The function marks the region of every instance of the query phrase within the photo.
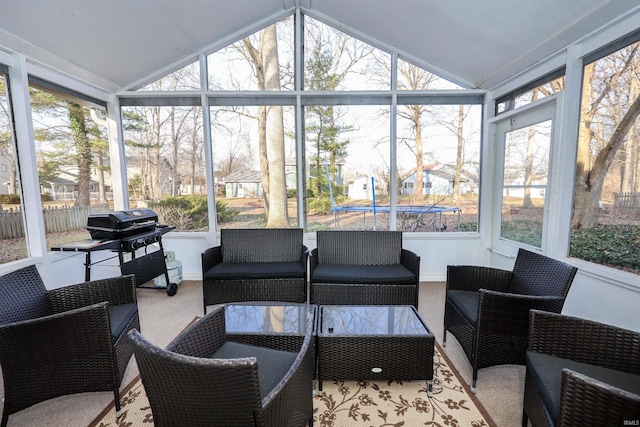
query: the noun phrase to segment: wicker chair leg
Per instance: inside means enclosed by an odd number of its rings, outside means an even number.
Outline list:
[[[427,381],[428,389],[428,395],[429,397],[433,397],[433,386],[434,382],[433,380],[429,380]]]
[[[528,427],[528,418],[525,410],[523,408],[522,419],[522,427]]]
[[[116,418],[119,418],[122,414],[121,409],[121,405],[119,392],[119,388],[114,389],[114,398],[115,406]]]
[[[443,347],[446,347],[447,333],[447,327],[445,324],[444,328],[443,339]]]
[[[474,366],[473,369],[473,375],[472,380],[471,391],[475,394],[477,391],[477,384],[478,368]]]
[[[8,423],[8,420],[9,414],[7,413],[6,406],[3,411],[2,420],[0,424],[1,427],[6,427]]]

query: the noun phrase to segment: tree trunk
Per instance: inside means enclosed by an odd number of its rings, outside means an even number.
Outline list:
[[[454,204],[458,204],[460,193],[460,186],[461,174],[464,158],[463,160],[464,155],[463,151],[464,143],[464,134],[463,130],[464,122],[464,105],[460,105],[459,110],[457,132],[457,144],[456,161],[452,193],[452,197]]]
[[[590,170],[586,170],[587,174],[580,175],[581,181],[576,180],[576,196],[572,226],[576,228],[594,228],[597,224],[599,204],[605,177],[616,154],[626,137],[628,132],[640,113],[640,97],[637,97],[620,121],[608,142],[598,153]],[[587,142],[581,140],[585,137],[581,130],[579,146],[590,143],[591,130],[584,131],[589,137]],[[580,126],[588,126],[591,122],[583,119]],[[583,104],[583,110],[589,106]],[[589,83],[591,81],[584,79]],[[579,156],[579,165],[581,160]],[[579,155],[581,154],[579,147]]]
[[[90,195],[91,173],[92,156],[91,143],[87,134],[84,111],[82,106],[72,101],[67,103],[69,113],[70,127],[72,132],[74,144],[77,152],[78,180],[78,194],[73,206],[90,206]]]
[[[287,195],[285,175],[283,110],[281,106],[267,106],[266,111],[266,124],[267,156],[269,163],[269,191],[268,195],[269,205],[269,213],[266,228],[289,228],[289,222],[287,212]],[[261,32],[261,47],[265,80],[265,90],[281,91],[280,81],[276,25],[272,25]]]
[[[589,180],[589,174],[591,167],[591,148],[592,132],[590,125],[593,119],[593,111],[591,108],[592,86],[595,63],[591,63],[584,67],[583,86],[583,93],[581,107],[581,116],[578,141],[576,171],[574,190],[574,205],[572,223],[572,228],[576,229],[581,228],[591,228],[597,223],[597,212],[598,200],[596,200],[596,209],[592,209],[591,190],[591,186]]]
[[[422,114],[421,110],[421,106],[417,105],[411,107],[413,111],[412,112],[413,125],[415,129],[415,136],[416,148],[415,152],[416,166],[416,195],[421,198],[424,197],[424,175],[423,152],[423,145],[421,121]]]

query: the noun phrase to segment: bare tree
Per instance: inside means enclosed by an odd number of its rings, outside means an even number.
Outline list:
[[[287,211],[287,198],[284,161],[284,133],[283,114],[281,106],[260,106],[258,111],[259,147],[259,153],[265,210],[267,219],[266,228],[289,228],[289,221]],[[251,62],[258,84],[258,90],[265,91],[280,91],[280,68],[278,56],[278,46],[276,25],[272,25],[260,31],[258,47],[254,46],[250,38],[243,39],[245,57]]]
[[[593,228],[598,224],[599,205],[606,176],[616,155],[640,113],[640,96],[635,93],[636,99],[628,98],[628,110],[613,124],[613,129],[608,139],[603,132],[599,134],[598,129],[603,118],[599,116],[599,112],[607,107],[609,97],[618,90],[623,89],[618,87],[622,77],[630,69],[634,69],[633,64],[638,61],[638,48],[639,42],[627,49],[623,59],[616,68],[611,69],[596,78],[597,61],[584,66],[583,87],[583,100],[581,110],[581,115],[576,173],[574,192],[574,206],[572,222],[572,229]],[[593,157],[593,149],[592,142],[604,141],[601,147]],[[605,59],[605,63],[611,68],[615,65]]]

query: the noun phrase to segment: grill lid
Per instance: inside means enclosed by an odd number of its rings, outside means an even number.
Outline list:
[[[144,233],[155,229],[158,220],[158,216],[152,209],[133,209],[106,213],[90,214],[88,217],[86,229],[89,231],[93,239],[118,239],[140,233]]]

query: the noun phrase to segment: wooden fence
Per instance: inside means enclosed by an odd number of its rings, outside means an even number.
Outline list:
[[[614,206],[617,208],[640,208],[640,193],[636,192],[624,192],[622,193],[615,193]]]
[[[84,228],[87,224],[87,217],[92,213],[109,212],[109,205],[95,205],[88,207],[78,207],[65,205],[60,207],[49,207],[43,208],[43,214],[45,229],[45,233],[54,233],[65,232]],[[21,209],[9,208],[9,209],[0,211],[0,239],[9,239],[20,238],[25,236]]]

